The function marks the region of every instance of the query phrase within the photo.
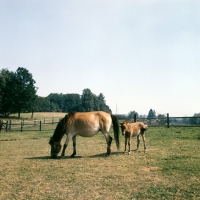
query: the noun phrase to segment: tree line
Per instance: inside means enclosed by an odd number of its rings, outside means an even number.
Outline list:
[[[76,94],[62,94],[52,93],[45,97],[41,97],[36,94],[38,89],[35,85],[35,81],[31,73],[27,69],[20,67],[14,72],[10,71],[7,69],[2,69],[0,72],[0,115],[4,117],[9,115],[13,113],[18,113],[18,118],[20,118],[20,113],[25,112],[32,112],[32,116],[34,112],[66,112],[81,111],[79,112],[88,111],[93,111],[97,110],[105,111],[111,113],[112,111],[106,103],[105,96],[101,93],[98,95],[93,94],[90,89],[84,89],[82,95]]]
[[[69,112],[73,112],[77,111],[77,112],[98,111],[105,111],[110,113],[112,112],[108,105],[106,105],[106,101],[104,95],[101,93],[98,95],[93,94],[90,89],[86,88],[88,89],[84,89],[82,95],[76,94],[64,94],[52,93],[50,94],[46,97],[37,97],[35,102],[34,109],[35,112],[64,112],[68,113]]]

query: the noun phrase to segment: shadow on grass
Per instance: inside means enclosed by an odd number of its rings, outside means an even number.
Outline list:
[[[32,160],[49,160],[47,159],[56,160],[71,159],[80,159],[84,157],[78,155],[77,157],[77,155],[73,157],[69,156],[65,156],[61,158],[59,155],[57,158],[51,158],[51,156],[47,156],[33,157],[25,158],[23,159]],[[102,153],[100,154],[93,155],[89,156],[85,156],[91,158],[105,157],[109,157],[110,156],[105,156],[105,153]],[[121,152],[113,152],[112,151],[111,156],[113,155],[124,154]]]
[[[33,157],[25,158],[23,159],[32,160],[40,160],[51,159],[51,157],[49,156],[42,156],[40,157]]]
[[[98,154],[90,156],[88,157],[92,158],[103,157],[110,157],[105,155],[107,154],[105,153],[100,153],[102,154]],[[111,152],[111,155],[109,156],[122,154],[124,153],[120,152]]]
[[[32,160],[47,160],[48,159],[55,160],[70,159],[75,159],[78,158],[76,159],[80,158],[79,159],[83,157],[81,156],[76,156],[74,157],[66,156],[63,158],[62,159],[59,155],[57,158],[51,158],[51,156],[42,156],[40,157],[33,157],[25,158],[23,159]]]

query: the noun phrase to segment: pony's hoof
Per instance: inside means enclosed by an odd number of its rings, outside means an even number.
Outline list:
[[[64,159],[64,156],[60,156],[60,159]]]

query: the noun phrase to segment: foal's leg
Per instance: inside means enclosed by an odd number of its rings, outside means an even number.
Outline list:
[[[124,155],[126,152],[126,150],[128,139],[127,135],[125,135],[125,144]]]
[[[69,142],[72,138],[73,137],[69,134],[67,134],[67,137],[65,142],[63,148],[61,156],[61,158],[63,158],[65,154],[65,151],[67,147]]]
[[[74,136],[72,137],[73,143],[73,154],[70,156],[73,157],[76,155],[76,136]]]
[[[143,140],[144,146],[144,152],[146,152],[146,148],[145,135],[146,134],[142,133],[141,134]]]
[[[137,135],[137,146],[136,151],[138,151],[140,143],[140,135]]]
[[[106,139],[107,145],[107,154],[106,152],[105,156],[109,156],[111,153],[111,148],[112,138],[109,134],[105,133],[107,134],[104,134]]]
[[[131,142],[131,137],[132,137],[130,133],[128,140],[128,152],[129,156],[131,152],[130,150]]]

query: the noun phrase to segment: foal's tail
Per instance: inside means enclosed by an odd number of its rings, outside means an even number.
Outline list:
[[[118,149],[118,151],[120,146],[119,137],[119,123],[118,118],[114,115],[111,114],[112,122],[113,124],[114,136],[116,144],[116,145]]]

